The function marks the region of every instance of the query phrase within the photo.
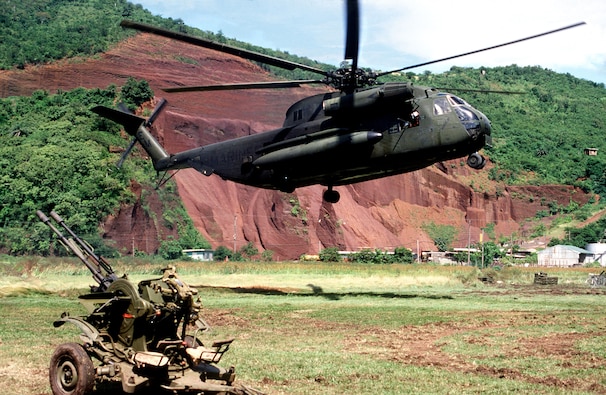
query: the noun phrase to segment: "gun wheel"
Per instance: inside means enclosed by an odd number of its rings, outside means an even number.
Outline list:
[[[76,343],[66,343],[58,346],[55,350],[51,358],[49,373],[49,379],[53,395],[85,395],[92,392],[95,382],[95,369],[92,361],[81,345]]]

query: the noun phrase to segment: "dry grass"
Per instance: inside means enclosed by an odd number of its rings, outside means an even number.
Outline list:
[[[532,286],[533,268],[510,269],[498,272],[499,285],[487,286],[476,280],[477,272],[470,268],[411,265],[370,266],[293,263],[243,263],[199,264],[184,262],[177,265],[184,280],[199,287],[204,307],[204,315],[213,327],[208,339],[235,337],[236,341],[221,364],[237,366],[239,381],[273,394],[336,394],[467,393],[498,394],[514,392],[552,394],[606,393],[606,355],[602,346],[605,338],[606,291],[588,288],[584,283],[589,270],[548,270],[563,280],[557,287]],[[51,324],[64,310],[76,315],[85,313],[76,298],[93,282],[85,272],[74,271],[75,263],[40,268],[33,264],[26,275],[3,276],[0,285],[0,380],[4,385],[4,394],[49,394],[47,368],[51,353],[58,343],[78,340],[75,328],[53,328]],[[130,268],[132,281],[148,277],[164,264],[151,265],[120,262],[115,267],[121,273]]]

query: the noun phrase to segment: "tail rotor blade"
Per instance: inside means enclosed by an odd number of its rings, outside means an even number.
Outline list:
[[[130,153],[134,147],[137,141],[137,139],[135,138],[133,138],[130,143],[129,145],[122,155],[116,166],[119,170],[122,166],[127,157]]]
[[[145,126],[150,126],[155,120],[159,114],[160,112],[166,104],[167,103],[166,99],[162,98],[155,107],[152,113],[145,123]]]

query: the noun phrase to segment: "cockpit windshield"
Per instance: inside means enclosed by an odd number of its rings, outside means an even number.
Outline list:
[[[434,115],[440,115],[448,113],[454,110],[454,111],[461,122],[468,132],[474,134],[480,127],[480,119],[478,115],[466,101],[454,95],[448,94],[444,94],[437,97],[434,101]]]
[[[455,106],[462,105],[468,105],[468,103],[462,99],[456,96],[452,95],[447,95],[448,99],[451,104],[451,105]]]
[[[443,115],[451,112],[454,107],[455,110],[461,106],[465,106],[470,107],[468,103],[464,100],[456,96],[448,94],[441,94],[436,98],[434,100],[434,115]]]
[[[442,115],[452,112],[451,107],[446,97],[437,97],[434,101],[434,115]]]
[[[456,113],[458,117],[461,122],[470,121],[479,121],[479,117],[472,111],[467,107],[465,106],[458,106],[454,108]]]

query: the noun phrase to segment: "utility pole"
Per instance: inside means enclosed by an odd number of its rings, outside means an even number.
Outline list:
[[[480,234],[481,252],[481,268],[484,268],[484,248],[483,235],[483,231],[482,229]]]
[[[234,245],[233,250],[234,254],[236,252],[237,232],[237,215],[234,215],[233,235],[233,241]]]
[[[467,258],[467,266],[470,266],[470,252],[471,244],[470,246],[471,240],[471,222],[469,219],[468,224],[468,236],[467,253],[468,251]]]

